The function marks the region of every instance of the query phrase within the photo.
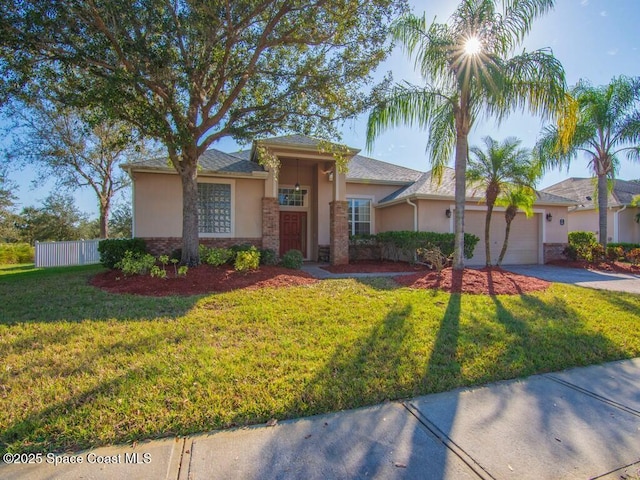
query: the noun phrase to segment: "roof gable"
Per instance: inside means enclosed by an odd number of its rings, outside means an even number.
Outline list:
[[[595,178],[578,178],[572,177],[544,189],[543,192],[559,195],[570,199],[578,203],[580,209],[596,209],[596,193],[597,186]],[[640,195],[640,183],[615,179],[613,189],[609,192],[608,199],[608,205],[613,207],[620,206],[629,205],[635,196]]]

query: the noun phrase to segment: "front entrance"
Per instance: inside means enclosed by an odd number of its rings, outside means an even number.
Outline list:
[[[307,257],[306,245],[307,223],[307,212],[296,212],[280,211],[280,257],[293,248],[302,252],[304,257]]]

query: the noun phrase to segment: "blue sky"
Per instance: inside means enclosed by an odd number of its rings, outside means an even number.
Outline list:
[[[520,48],[530,50],[549,47],[564,66],[569,86],[581,79],[588,79],[594,85],[606,84],[617,75],[640,76],[640,0],[557,0],[555,9],[535,23],[531,32]],[[370,152],[365,151],[366,114],[349,122],[342,127],[343,143],[356,148],[361,148],[364,155],[423,171],[429,170],[429,163],[425,154],[426,133],[415,129],[398,128],[381,135]],[[511,136],[520,138],[524,147],[532,147],[543,125],[541,119],[516,112],[499,126],[491,119],[483,119],[477,122],[470,136],[470,145],[479,144],[483,136],[489,135],[498,140]],[[19,206],[35,205],[45,198],[53,187],[53,182],[32,189],[33,170],[15,171],[10,177],[19,184],[18,198]],[[381,77],[386,71],[392,71],[395,81],[407,81],[420,85],[421,78],[413,69],[413,62],[397,48],[378,71]],[[411,2],[416,14],[426,13],[428,19],[437,16],[438,22],[446,22],[458,3],[452,0],[430,0],[422,2]],[[584,158],[578,157],[569,170],[549,172],[539,184],[539,189],[551,185],[569,176],[581,177],[590,176]],[[96,200],[89,190],[74,194],[81,211],[97,216]],[[640,179],[640,164],[623,160],[618,177],[624,179]],[[213,146],[224,151],[233,151],[239,148],[233,141],[226,139]]]

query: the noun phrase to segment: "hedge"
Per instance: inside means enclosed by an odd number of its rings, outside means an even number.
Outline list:
[[[404,257],[411,259],[418,248],[427,248],[438,247],[445,257],[453,254],[455,242],[455,234],[451,233],[426,232],[404,231],[390,231],[388,232],[382,232],[375,235],[355,236],[350,239],[351,246],[356,248],[360,247],[369,249],[373,246],[377,246],[380,250],[379,254],[381,258],[388,259],[396,261]],[[480,239],[475,235],[469,233],[465,233],[464,238],[464,257],[468,259],[472,258],[476,246]]]
[[[100,255],[100,261],[103,266],[110,269],[115,269],[117,264],[123,260],[125,255],[125,252],[130,251],[134,254],[143,254],[147,253],[147,248],[146,243],[143,239],[137,238],[131,239],[109,239],[101,240],[98,245],[98,251]]]

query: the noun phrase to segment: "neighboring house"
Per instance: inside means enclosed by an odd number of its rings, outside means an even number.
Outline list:
[[[201,156],[198,176],[200,239],[203,244],[225,246],[241,243],[251,243],[263,248],[270,248],[281,254],[292,248],[301,250],[308,261],[328,257],[333,264],[348,263],[348,236],[395,230],[412,230],[442,232],[454,232],[454,172],[446,168],[440,183],[429,172],[425,173],[358,155],[359,149],[340,147],[340,154],[350,157],[347,174],[337,172],[334,158],[318,140],[300,134],[255,141],[250,150],[226,153],[211,149]],[[145,239],[151,251],[157,254],[169,252],[181,246],[182,214],[182,195],[180,178],[166,159],[151,159],[125,165],[133,181],[133,197],[134,235]],[[505,264],[541,263],[558,257],[567,242],[567,212],[575,202],[540,191],[532,219],[519,212],[512,226],[510,244]],[[484,265],[484,221],[486,208],[482,202],[484,192],[468,189],[464,230],[481,238],[469,265]],[[504,209],[495,208],[492,224],[492,249],[496,259],[504,237]],[[256,161],[258,145],[265,148],[280,161],[279,172],[268,171]]]
[[[640,183],[622,180],[614,180],[613,187],[608,196],[607,229],[607,241],[612,242],[640,243],[640,225],[636,221],[636,217],[640,212],[640,208],[630,206],[634,197],[640,195]],[[596,187],[594,178],[570,178],[544,189],[542,191],[572,199],[578,205],[569,209],[569,231],[592,231],[598,238],[599,230],[599,213],[597,208]]]

